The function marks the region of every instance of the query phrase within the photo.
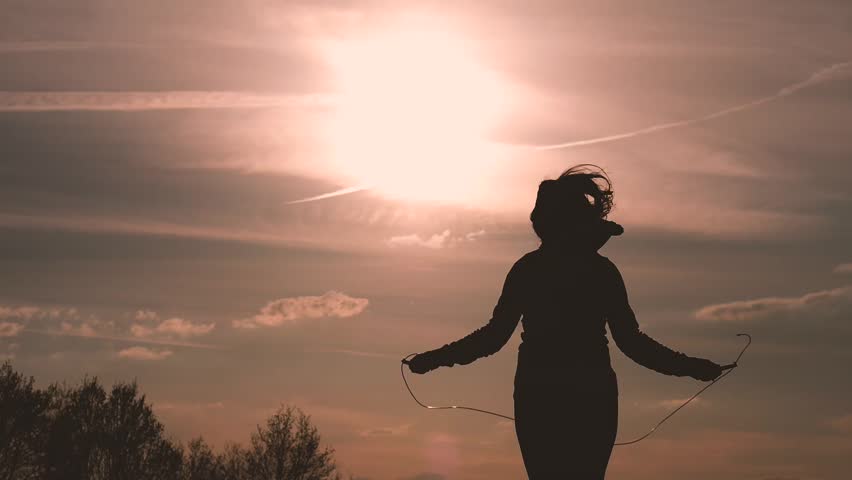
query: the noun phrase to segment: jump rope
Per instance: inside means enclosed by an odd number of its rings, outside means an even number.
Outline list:
[[[728,364],[721,367],[724,372],[719,376],[700,389],[687,400],[664,417],[652,428],[645,434],[633,440],[622,442],[616,442],[613,446],[622,446],[635,444],[649,437],[664,423],[709,388],[734,371],[738,366],[739,361],[752,342],[752,338],[749,334],[741,333],[736,336],[746,337],[747,342],[733,363]],[[466,410],[491,415],[513,421],[516,421],[513,417],[490,411],[466,406],[453,405],[441,406],[436,406],[424,404],[416,397],[409,384],[405,375],[404,366],[408,364],[410,358],[417,354],[413,353],[402,359],[400,367],[402,378],[406,388],[413,399],[418,405],[426,409],[435,410],[443,410],[447,409],[462,410]]]

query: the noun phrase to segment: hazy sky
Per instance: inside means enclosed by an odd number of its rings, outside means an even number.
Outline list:
[[[42,384],[96,375],[105,382],[136,379],[177,440],[201,435],[217,445],[240,440],[281,403],[292,403],[310,414],[346,471],[371,480],[515,479],[524,475],[512,424],[472,413],[422,411],[407,395],[399,377],[399,358],[452,341],[487,322],[511,263],[538,245],[528,220],[538,182],[578,163],[598,163],[614,180],[616,207],[611,216],[627,230],[601,250],[621,268],[643,330],[673,348],[727,364],[743,345],[734,334],[749,331],[755,339],[740,368],[642,444],[615,449],[608,477],[630,479],[833,480],[847,478],[852,462],[852,250],[852,4],[846,1],[495,1],[469,2],[0,0],[0,355]],[[500,353],[476,363],[412,378],[425,402],[466,404],[510,413],[518,332]],[[612,346],[621,394],[619,439],[635,438],[701,386],[694,380],[661,376],[632,364]],[[294,203],[344,189],[354,193]]]

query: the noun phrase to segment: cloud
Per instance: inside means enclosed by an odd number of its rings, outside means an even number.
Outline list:
[[[680,399],[668,399],[659,401],[655,403],[655,406],[667,409],[672,409],[677,408],[687,402],[688,398],[684,398]],[[700,398],[695,398],[690,402],[690,406],[710,406],[710,401]]]
[[[24,329],[24,325],[19,323],[11,322],[0,322],[0,337],[11,337],[15,336],[19,333]]]
[[[443,475],[435,473],[426,472],[410,476],[400,478],[400,480],[445,480],[448,478]]]
[[[422,238],[418,234],[414,234],[398,236],[393,236],[387,241],[388,245],[393,247],[400,246],[415,246],[433,249],[437,249],[444,248],[449,242],[451,231],[448,229],[439,234],[434,234],[430,237],[426,238]]]
[[[297,242],[288,236],[231,228],[221,228],[154,221],[139,219],[128,219],[111,217],[85,216],[18,215],[0,213],[0,226],[17,228],[72,231],[77,232],[116,233],[135,235],[142,235],[221,240],[264,245],[291,245]]]
[[[49,308],[36,306],[6,306],[0,305],[0,337],[12,337],[27,329],[30,324],[45,320],[55,320],[69,318],[73,319],[77,317],[77,310],[73,308],[59,308],[53,307]]]
[[[452,236],[450,229],[446,229],[438,234],[434,234],[429,237],[424,238],[417,234],[394,236],[387,240],[387,244],[391,247],[420,247],[432,249],[438,249],[451,247],[464,242],[472,242],[486,233],[483,229],[458,236]]]
[[[829,65],[814,72],[806,78],[800,81],[784,87],[772,94],[744,103],[736,105],[693,118],[657,124],[635,130],[597,137],[552,144],[524,145],[524,147],[539,151],[558,150],[607,143],[646,135],[666,130],[690,126],[749,110],[794,94],[799,91],[835,78],[841,72],[852,67],[852,60]],[[363,190],[365,187],[348,187],[325,194],[295,201],[294,203],[305,202],[334,197]]]
[[[330,103],[329,97],[322,95],[268,95],[245,92],[229,91],[178,91],[72,92],[44,92],[0,91],[0,112],[76,111],[137,111],[183,109],[261,108],[274,107],[321,107]]]
[[[167,402],[154,404],[153,408],[156,410],[164,410],[175,411],[183,413],[198,411],[215,410],[223,409],[225,406],[223,402],[217,401],[218,402],[196,403],[171,403]]]
[[[370,186],[353,186],[314,196],[286,202],[288,204],[294,204],[305,203],[340,196],[367,190],[371,188]]]
[[[375,352],[361,351],[348,349],[328,348],[321,348],[313,350],[309,350],[310,352],[317,353],[329,353],[346,355],[360,357],[382,358],[397,359],[400,357],[396,354],[394,354]]]
[[[162,339],[154,339],[128,336],[124,334],[113,334],[96,331],[89,325],[77,327],[71,324],[67,324],[67,328],[60,330],[42,330],[27,328],[26,332],[34,334],[53,336],[64,336],[90,339],[132,343],[138,343],[154,345],[173,346],[202,349],[220,349],[220,346],[207,344]]]
[[[108,43],[100,42],[76,41],[4,41],[0,43],[0,53],[39,52],[86,50],[91,50],[107,48],[140,48],[145,46],[141,44],[125,42],[112,42]]]
[[[834,64],[814,72],[808,78],[780,89],[774,94],[742,104],[734,106],[695,118],[659,124],[628,132],[582,140],[553,144],[532,146],[538,150],[546,150],[563,149],[605,143],[640,136],[669,129],[688,126],[704,122],[757,107],[764,104],[793,94],[801,90],[833,78],[840,71],[852,66],[852,61]]]
[[[81,314],[75,307],[66,308],[35,306],[0,306],[0,337],[15,336],[23,331],[33,334],[55,336],[62,336],[161,345],[177,346],[197,348],[218,348],[214,346],[187,342],[178,340],[206,334],[213,330],[216,324],[196,324],[180,318],[168,319],[152,326],[137,324],[129,325],[126,320],[116,321],[102,318],[92,313]],[[138,321],[151,322],[158,322],[160,317],[157,313],[149,310],[139,310],[129,315]]]
[[[164,320],[155,327],[148,327],[138,324],[132,325],[130,330],[133,336],[146,338],[155,335],[162,335],[166,337],[176,336],[183,338],[208,334],[215,328],[215,323],[203,324],[196,324],[183,319],[175,317]]]
[[[836,266],[833,270],[834,273],[842,273],[840,274],[852,273],[852,263],[844,263]]]
[[[90,317],[76,325],[71,322],[63,320],[60,324],[60,331],[64,334],[86,337],[97,337],[102,335],[115,333],[116,327],[115,322],[111,321],[103,321],[94,316]]]
[[[19,348],[19,344],[15,343],[8,343],[6,346],[5,351],[0,352],[0,360],[14,360],[16,357],[16,352]]]
[[[848,433],[852,433],[852,414],[848,414],[833,418],[828,421],[828,425],[833,429],[842,432]]]
[[[156,312],[148,310],[137,310],[134,315],[134,319],[137,321],[155,321],[159,320],[159,316]]]
[[[49,318],[54,319],[64,317],[76,317],[78,311],[74,308],[47,308],[35,306],[23,306],[13,307],[0,305],[0,319],[15,319],[27,321],[35,319],[42,319]]]
[[[819,316],[830,316],[852,311],[852,285],[810,293],[797,297],[768,297],[751,300],[739,301],[707,306],[702,308],[695,313],[696,319],[711,321],[744,321],[771,318],[798,316],[814,317]]]
[[[149,361],[162,360],[172,355],[173,352],[169,350],[156,350],[138,346],[134,346],[117,352],[119,357],[135,360]]]
[[[308,318],[337,317],[342,318],[354,316],[364,311],[369,303],[368,299],[351,297],[343,293],[335,291],[329,291],[320,296],[305,296],[277,299],[268,303],[261,309],[260,313],[250,318],[235,320],[233,326],[239,328],[256,328],[262,326],[271,327]]]
[[[8,307],[0,306],[0,319],[14,318],[27,319],[27,320],[38,314],[41,310],[37,307]]]
[[[480,230],[468,233],[464,236],[466,240],[470,241],[474,241],[478,238],[484,235],[485,235],[486,231],[484,229],[480,229]]]
[[[362,437],[380,437],[403,436],[409,433],[411,425],[409,424],[403,424],[403,425],[388,427],[367,429],[362,431],[359,435]]]

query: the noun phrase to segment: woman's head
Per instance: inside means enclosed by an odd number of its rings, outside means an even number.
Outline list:
[[[583,164],[571,168],[562,173],[557,179],[542,181],[539,186],[535,206],[530,216],[534,230],[542,241],[552,239],[565,238],[572,233],[606,218],[613,206],[613,196],[612,185],[606,174],[601,168],[594,165]]]

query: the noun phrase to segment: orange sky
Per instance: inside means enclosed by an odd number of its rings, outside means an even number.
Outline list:
[[[742,347],[733,334],[747,330],[756,340],[739,369],[641,445],[615,449],[609,478],[654,479],[843,479],[849,470],[852,427],[848,373],[852,287],[851,164],[852,11],[846,2],[523,2],[282,2],[114,2],[74,1],[11,2],[0,19],[0,356],[43,384],[95,375],[107,382],[136,378],[173,436],[182,441],[201,434],[215,444],[241,440],[283,401],[310,413],[346,471],[368,480],[513,479],[524,474],[511,423],[461,412],[427,412],[411,402],[399,378],[399,358],[458,338],[487,322],[510,264],[538,245],[528,220],[538,182],[576,163],[604,166],[614,182],[616,206],[611,216],[627,230],[601,251],[620,266],[643,330],[674,348],[726,364]],[[517,334],[499,354],[471,365],[414,378],[416,391],[429,403],[456,402],[510,413]],[[629,362],[612,348],[621,394],[620,438],[636,437],[700,386],[696,381],[659,376]],[[345,188],[348,194],[297,203]]]

